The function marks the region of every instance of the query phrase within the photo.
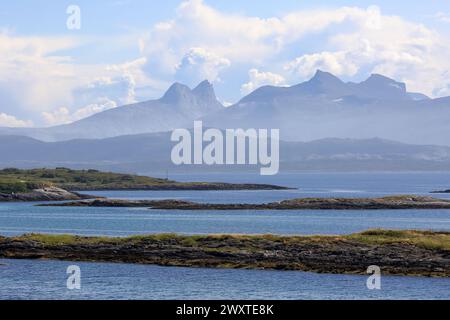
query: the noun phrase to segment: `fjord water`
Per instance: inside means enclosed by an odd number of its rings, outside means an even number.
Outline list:
[[[0,260],[0,298],[5,299],[96,299],[225,299],[229,298],[254,299],[352,299],[356,298],[415,299],[450,299],[450,279],[437,279],[406,277],[382,277],[382,291],[371,291],[366,288],[367,276],[329,275],[294,272],[174,268],[123,264],[77,263],[82,269],[82,290],[75,292],[67,290],[65,285],[67,262],[15,260]],[[130,208],[75,208],[37,207],[32,203],[0,204],[0,234],[9,236],[27,233],[66,233],[84,235],[99,235],[122,236],[137,234],[171,232],[190,234],[226,233],[257,234],[265,233],[282,234],[347,234],[373,228],[450,230],[450,210],[310,211],[213,211],[195,212],[154,210]],[[213,181],[269,183],[299,188],[295,190],[267,191],[205,191],[161,192],[147,191],[89,192],[114,198],[155,199],[171,198],[205,202],[245,202],[260,203],[300,197],[375,197],[399,194],[429,195],[432,190],[448,189],[450,185],[450,175],[443,173],[356,173],[298,174],[281,174],[275,177],[263,177],[255,175],[178,175],[170,178],[187,181]],[[449,194],[438,194],[442,198],[450,198]]]

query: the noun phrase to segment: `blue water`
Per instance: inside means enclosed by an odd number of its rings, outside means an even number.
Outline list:
[[[194,269],[119,264],[77,263],[82,269],[83,290],[75,292],[67,290],[65,284],[67,262],[43,261],[22,261],[0,260],[0,299],[193,299],[226,299],[230,298],[251,299],[352,299],[356,298],[373,299],[423,299],[450,298],[450,279],[434,279],[407,277],[383,277],[382,291],[371,291],[366,288],[364,276],[328,275],[294,272]],[[346,234],[374,228],[450,230],[450,210],[314,211],[240,211],[236,212],[210,211],[197,212],[152,210],[141,208],[73,208],[37,207],[30,203],[0,204],[0,235],[13,235],[34,232],[122,236],[137,234],[171,232],[190,234],[229,233],[259,234],[263,233],[284,234]],[[200,176],[178,175],[170,178],[182,180],[274,183],[298,188],[297,190],[275,191],[250,191],[156,192],[152,191],[132,192],[89,192],[115,198],[144,199],[158,199],[171,198],[198,201],[223,203],[228,202],[244,202],[259,203],[299,197],[374,197],[398,194],[429,195],[429,191],[450,188],[450,175],[445,173],[357,174],[329,174],[287,174],[274,177],[265,177],[245,175],[210,175]],[[450,198],[450,195],[434,195],[443,198]]]
[[[301,211],[203,211],[197,212],[185,211],[149,210],[145,208],[75,208],[37,207],[32,203],[0,204],[0,235],[16,235],[26,233],[69,233],[83,235],[99,235],[124,236],[133,234],[174,232],[187,234],[236,233],[254,234],[269,233],[290,235],[295,234],[347,234],[374,228],[417,229],[450,230],[450,210],[444,210],[316,211],[309,210]],[[265,191],[129,191],[101,191],[89,193],[112,198],[141,199],[165,199],[169,198],[202,202],[222,203],[233,202],[263,203],[298,197],[376,197],[399,194],[430,195],[429,191],[450,188],[450,174],[362,174],[357,174],[293,174],[270,177],[239,175],[175,176],[174,179],[189,181],[196,180],[209,181],[248,182],[270,183],[299,188],[295,190]],[[450,194],[436,195],[443,198],[450,198]]]
[[[318,274],[301,272],[211,269],[200,269],[123,264],[97,263],[75,263],[56,261],[0,260],[5,266],[0,266],[0,297],[11,299],[212,299],[450,299],[450,281],[446,279],[387,276],[381,277],[381,290],[368,290],[366,285],[367,277],[363,276]],[[66,286],[67,277],[66,272],[67,266],[77,264],[81,270],[81,290],[68,290]]]

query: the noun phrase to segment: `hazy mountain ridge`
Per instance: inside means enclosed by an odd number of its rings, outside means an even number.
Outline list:
[[[284,97],[307,97],[322,96],[331,99],[336,99],[351,96],[357,97],[361,99],[396,100],[407,100],[412,101],[419,98],[430,99],[425,95],[407,92],[405,84],[378,74],[373,74],[366,80],[360,83],[350,82],[346,83],[330,73],[318,70],[313,78],[308,81],[289,87],[263,86],[257,89],[239,101],[237,105],[252,102],[267,102],[273,99]],[[410,96],[415,95],[416,99]]]
[[[43,129],[21,128],[22,129],[0,128],[0,134],[17,135],[24,135],[47,141],[60,141],[84,138],[98,139],[124,135],[161,132],[165,132],[178,128],[192,128],[194,120],[203,120],[205,126],[220,128],[279,128],[282,139],[288,141],[312,141],[331,137],[357,139],[369,139],[373,137],[416,144],[450,145],[450,97],[432,99],[420,93],[408,92],[405,84],[378,74],[373,74],[366,80],[359,83],[345,82],[330,73],[319,70],[311,80],[289,87],[264,86],[257,89],[232,106],[225,108],[217,101],[212,84],[205,80],[192,90],[186,86],[177,83],[171,86],[162,98],[109,110],[70,124]]]
[[[170,154],[174,143],[170,141],[170,133],[152,133],[117,137],[98,140],[75,140],[60,142],[44,142],[31,138],[20,136],[0,136],[0,167],[17,167],[24,168],[47,167],[68,167],[76,169],[89,168],[121,172],[142,173],[164,173],[166,169],[172,171],[220,171],[237,170],[248,171],[257,170],[257,166],[176,166],[171,163]],[[442,146],[412,145],[379,139],[356,140],[331,138],[308,142],[292,142],[280,141],[280,164],[281,170],[329,170],[335,171],[404,170],[437,171],[442,170],[450,170],[450,147]]]
[[[375,73],[362,83],[345,83],[330,73],[319,71],[311,80],[291,87],[264,86],[256,90],[231,107],[217,113],[205,116],[203,120],[207,126],[225,128],[237,126],[255,128],[275,128],[280,130],[283,139],[291,141],[311,141],[330,137],[360,139],[369,139],[374,137],[414,144],[427,144],[450,145],[450,126],[450,98],[431,99],[425,95],[408,92],[405,84]]]

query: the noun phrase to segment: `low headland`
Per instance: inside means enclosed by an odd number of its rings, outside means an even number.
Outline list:
[[[362,233],[339,236],[286,236],[264,235],[213,235],[189,236],[170,234],[135,236],[125,238],[87,237],[68,235],[54,235],[32,234],[15,237],[0,237],[0,258],[15,259],[46,259],[72,261],[128,263],[151,264],[165,266],[289,270],[339,274],[365,274],[368,267],[372,265],[380,266],[382,274],[436,277],[450,277],[450,232],[414,231],[370,230]]]
[[[262,204],[236,203],[223,204],[207,203],[201,203],[177,200],[135,200],[103,199],[87,200],[71,202],[48,204],[42,206],[90,207],[147,207],[151,209],[182,210],[289,210],[377,210],[416,209],[450,209],[450,200],[444,200],[431,197],[415,196],[405,195],[403,196],[394,196],[379,198],[302,198]]]
[[[75,191],[120,190],[147,190],[164,191],[187,190],[284,190],[289,188],[280,186],[264,184],[240,184],[213,182],[181,182],[144,176],[106,172],[102,172],[95,170],[74,170],[66,168],[46,169],[36,169],[24,170],[12,168],[0,170],[0,201],[52,201],[90,199],[98,197],[93,196],[82,196]]]

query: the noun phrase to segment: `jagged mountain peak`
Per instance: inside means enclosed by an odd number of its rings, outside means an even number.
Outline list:
[[[321,83],[326,82],[332,82],[336,83],[343,84],[343,81],[334,75],[332,73],[323,71],[319,69],[318,69],[313,77],[307,82],[317,82]]]
[[[192,90],[187,86],[183,84],[177,82],[171,85],[161,99],[162,102],[170,104],[173,103],[182,103],[195,100],[199,103],[204,104],[208,104],[212,105],[218,102],[212,83],[207,80],[205,80],[200,83]]]
[[[407,92],[405,83],[397,81],[383,75],[377,74],[372,74],[368,79],[360,83],[356,84],[349,84],[353,87],[356,96],[374,99],[389,100],[412,100],[412,98]]]
[[[193,94],[200,98],[206,100],[204,101],[212,102],[217,101],[217,99],[214,88],[212,83],[207,80],[204,80],[199,84],[192,90]]]
[[[192,90],[195,92],[211,91],[210,90],[214,91],[214,90],[213,86],[211,82],[207,80],[205,80],[201,82]]]
[[[365,81],[361,83],[366,84],[378,86],[387,86],[389,87],[398,89],[404,92],[406,92],[406,84],[402,82],[399,82],[383,75],[374,73]]]
[[[325,95],[334,98],[343,96],[347,95],[351,93],[346,83],[334,75],[328,72],[317,70],[314,76],[310,80],[300,84],[293,87],[297,93],[305,94],[320,95]]]
[[[176,103],[180,101],[181,99],[190,97],[192,94],[191,89],[185,85],[177,82],[173,84],[172,84],[160,100],[166,103]]]
[[[257,89],[242,99],[241,99],[240,103],[270,101],[277,97],[298,96],[324,95],[332,97],[338,97],[350,94],[347,84],[337,77],[330,73],[321,70],[317,70],[314,76],[310,80],[288,87],[264,86]]]

